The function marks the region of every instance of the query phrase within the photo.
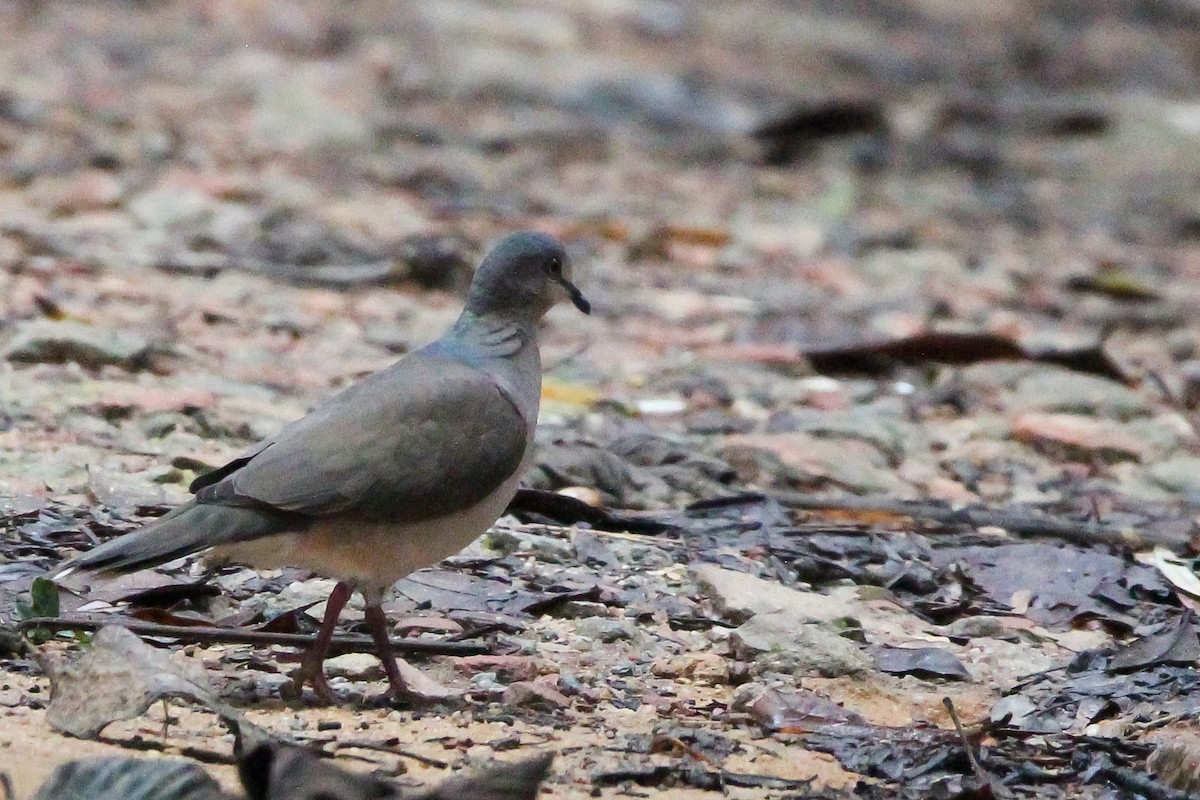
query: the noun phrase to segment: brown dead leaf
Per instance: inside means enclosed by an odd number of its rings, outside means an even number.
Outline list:
[[[912,516],[893,512],[850,509],[808,509],[803,516],[807,519],[818,517],[824,520],[874,527],[888,527],[905,529],[913,525]]]

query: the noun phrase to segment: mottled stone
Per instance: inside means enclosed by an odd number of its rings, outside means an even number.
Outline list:
[[[800,623],[795,615],[784,612],[755,615],[731,634],[730,641],[734,653],[739,659],[753,661],[757,672],[778,672],[797,675],[816,673],[828,677],[858,674],[871,669],[873,661],[853,643],[821,623]]]
[[[695,569],[693,576],[701,591],[710,599],[718,612],[735,622],[743,622],[759,614],[784,613],[794,620],[824,622],[853,617],[855,607],[845,601],[822,594],[797,590],[749,574],[726,569],[710,564]]]

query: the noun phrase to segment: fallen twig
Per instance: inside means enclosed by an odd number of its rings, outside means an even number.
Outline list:
[[[537,521],[538,517],[549,519],[564,525],[586,523],[594,529],[651,534],[660,534],[669,528],[660,521],[630,513],[613,512],[603,508],[594,507],[578,499],[554,492],[522,488],[517,493],[506,511],[524,522]]]
[[[449,769],[450,763],[445,761],[420,754],[400,747],[398,738],[393,738],[383,742],[355,739],[342,739],[333,741],[336,750],[350,749],[354,748],[398,756],[414,760],[426,766],[442,769]]]
[[[154,636],[203,643],[247,644],[257,646],[280,645],[301,648],[309,647],[315,639],[314,635],[271,632],[209,626],[186,626],[166,625],[125,618],[102,618],[77,616],[26,619],[19,624],[19,629],[41,628],[53,630],[77,630],[94,631],[106,625],[119,625],[140,636]],[[394,650],[409,654],[467,656],[491,653],[490,648],[484,645],[419,639],[394,639],[390,641]],[[353,652],[373,652],[375,648],[372,637],[364,635],[336,635],[329,650],[334,654]]]
[[[1163,784],[1147,774],[1115,765],[1109,762],[1093,772],[1089,770],[1087,774],[1092,774],[1120,788],[1150,800],[1192,800],[1196,795]]]
[[[1027,536],[1047,536],[1083,544],[1100,544],[1119,545],[1137,549],[1162,546],[1181,553],[1190,545],[1189,534],[1109,525],[1093,521],[1081,522],[1044,516],[1038,516],[981,508],[967,508],[955,509],[938,503],[854,497],[829,497],[795,492],[777,491],[762,496],[773,498],[786,507],[815,511],[841,511],[892,514],[944,525],[958,525],[976,528],[989,526],[1002,528],[1012,533]]]
[[[942,702],[949,715],[965,751],[970,767],[975,778],[984,781],[990,780],[990,774],[982,768],[976,756],[974,746],[966,732],[959,718],[951,698],[944,696]]]

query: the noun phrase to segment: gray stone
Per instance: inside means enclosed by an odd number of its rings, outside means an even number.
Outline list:
[[[182,431],[199,435],[202,431],[200,424],[192,417],[178,411],[160,411],[138,418],[135,423],[141,435],[150,439],[162,438],[176,431]]]
[[[616,641],[633,639],[636,634],[636,627],[627,620],[621,620],[604,617],[588,617],[577,622],[575,632],[579,635],[595,641],[606,643],[611,643]]]
[[[830,629],[827,625],[800,621],[793,615],[782,611],[756,615],[733,632],[730,641],[735,656],[742,660],[753,661],[756,673],[775,672],[797,675],[816,673],[828,677],[859,674],[872,668],[872,660],[852,642]]]
[[[114,365],[133,370],[140,366],[149,350],[149,342],[129,332],[97,327],[81,323],[66,321],[38,320],[20,325],[3,350],[4,359],[15,362],[42,363],[75,362],[85,367],[94,368],[106,365]]]
[[[871,283],[878,297],[893,297],[901,293],[921,298],[923,294],[917,287],[930,281],[947,283],[961,279],[967,272],[964,255],[946,249],[926,248],[909,250],[879,249],[865,255],[857,265],[859,272]]]
[[[471,683],[474,689],[482,691],[500,691],[505,687],[499,682],[497,673],[493,671],[476,673],[471,678]]]
[[[87,465],[86,470],[88,477],[87,492],[99,503],[111,509],[154,505],[166,502],[166,496],[161,487],[141,477],[98,466]]]
[[[751,575],[708,564],[694,570],[693,577],[702,592],[711,599],[717,611],[734,622],[744,622],[759,614],[785,613],[794,620],[805,622],[830,622],[854,617],[855,607],[845,601],[822,594],[797,590]]]
[[[520,529],[497,529],[490,533],[486,540],[487,546],[506,555],[518,552],[532,553],[540,561],[552,563],[567,563],[573,561],[575,556],[575,549],[570,541],[549,536],[531,533]]]
[[[128,204],[128,209],[138,223],[145,228],[157,233],[176,226],[195,225],[203,222],[217,205],[217,201],[210,195],[198,189],[187,188],[176,185],[164,185],[154,187],[132,198]]]
[[[353,680],[375,680],[384,676],[382,665],[376,656],[365,653],[348,653],[327,659],[324,663],[324,671],[331,676],[338,676]]]
[[[553,612],[554,616],[564,619],[582,619],[596,617],[606,617],[609,611],[609,607],[602,603],[578,600],[571,600],[558,605]]]
[[[542,683],[532,681],[512,683],[503,693],[502,702],[507,706],[514,708],[538,708],[546,710],[553,710],[570,707],[570,700],[556,689]]]
[[[741,434],[727,436],[719,443],[718,454],[734,466],[740,476],[766,482],[785,480],[807,485],[818,482],[830,483],[858,494],[887,494],[899,497],[911,497],[914,490],[895,476],[887,457],[869,442],[857,439],[827,439],[800,432]]]
[[[1127,419],[1148,414],[1154,410],[1154,404],[1149,398],[1113,380],[1054,367],[1043,367],[1017,380],[1009,400],[1015,410],[1028,410],[1076,413],[1109,416],[1121,419]]]
[[[1167,489],[1148,472],[1142,465],[1131,462],[1112,464],[1108,469],[1110,476],[1105,484],[1114,483],[1121,494],[1131,499],[1146,503],[1178,503],[1180,492]]]

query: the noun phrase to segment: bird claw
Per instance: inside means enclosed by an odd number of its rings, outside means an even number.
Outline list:
[[[314,669],[310,664],[302,664],[292,675],[290,680],[283,685],[280,690],[281,697],[288,700],[297,700],[301,698],[305,684],[310,685],[318,700],[324,705],[340,705],[339,698],[333,690],[319,665]]]
[[[365,699],[364,703],[368,708],[377,709],[387,709],[404,710],[411,709],[414,704],[397,698],[390,689],[381,693],[371,695]]]

